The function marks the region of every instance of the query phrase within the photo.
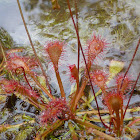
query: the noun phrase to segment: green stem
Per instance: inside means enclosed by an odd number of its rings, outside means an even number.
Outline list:
[[[76,133],[74,129],[75,127],[74,128],[71,122],[68,123],[68,124],[70,132],[71,132],[71,136],[72,140],[78,140],[77,134]]]
[[[75,117],[74,121],[77,123],[78,123],[83,126],[96,129],[101,131],[105,131],[105,129],[100,127],[93,124],[88,121],[85,120],[84,122],[83,120],[76,117]]]
[[[44,88],[36,78],[32,72],[28,72],[28,73],[39,87],[52,99],[54,99],[54,96],[53,98],[52,94],[49,93],[47,89]]]
[[[31,121],[21,123],[21,124],[12,125],[6,124],[2,125],[4,124],[0,125],[0,132],[3,132],[9,129],[16,129],[23,125],[26,125],[28,123],[35,123],[35,120],[31,120]]]
[[[118,140],[113,137],[104,133],[99,131],[95,129],[92,129],[92,133],[100,137],[105,139],[106,140]],[[99,139],[99,138],[98,137],[98,139]]]
[[[80,119],[77,118],[74,120],[77,124],[78,122],[81,126],[85,126],[87,130],[87,128],[92,128],[94,134],[95,134],[108,140],[117,140],[115,138],[106,134],[102,132],[101,131],[105,131],[105,129],[103,128],[101,128],[95,125],[90,123],[91,122],[85,121],[84,122]],[[100,131],[99,131],[99,130],[100,130]]]
[[[63,120],[57,120],[54,124],[46,128],[48,129],[42,134],[38,135],[35,139],[36,140],[44,140],[44,139],[48,134],[52,132],[56,129],[63,124]]]

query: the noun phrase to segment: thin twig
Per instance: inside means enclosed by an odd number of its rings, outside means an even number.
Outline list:
[[[23,14],[20,4],[19,0],[17,0],[18,5],[19,9],[23,22],[25,29],[27,34],[32,48],[36,59],[42,71],[44,78],[45,76],[46,83],[49,89],[49,90],[51,94],[51,90],[48,80],[48,78],[45,72],[41,63],[42,62],[40,62],[35,49],[31,38],[27,27],[26,24]]]
[[[75,4],[76,14],[76,25],[78,33],[79,35],[79,31],[78,20],[78,13],[77,0],[75,0]],[[78,72],[79,74],[79,70],[80,60],[80,45],[77,37],[78,47],[78,63],[77,61],[78,68]],[[80,88],[78,87],[77,87],[78,89]]]
[[[99,117],[103,125],[107,128],[108,128],[107,124],[106,126],[102,119],[101,117],[99,108],[96,96],[95,95],[94,89],[93,88],[92,83],[89,72],[85,57],[82,47],[80,40],[78,31],[77,30],[76,24],[75,24],[73,16],[70,5],[69,0],[67,0],[67,2],[70,13],[73,23],[77,36],[79,44],[83,57],[85,63],[88,76],[92,90],[94,95],[97,108],[99,115]]]
[[[124,80],[131,66],[135,56],[137,52],[138,48],[140,44],[140,38],[135,49],[135,51],[133,55],[129,65],[126,72],[125,73],[123,79],[121,83],[120,90],[120,92],[123,85]]]
[[[135,88],[140,76],[140,73],[139,73],[134,85],[132,91],[131,90],[131,95],[130,96],[127,104],[124,112],[123,119],[125,117],[126,111],[130,102],[132,96]]]
[[[43,87],[38,80],[36,78],[34,74],[30,71],[29,73],[28,71],[28,73],[39,87],[43,90],[50,99],[54,99],[54,98],[50,92],[45,88],[44,89],[44,85]]]

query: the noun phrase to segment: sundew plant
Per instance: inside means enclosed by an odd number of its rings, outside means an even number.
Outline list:
[[[81,27],[80,20],[80,7],[79,5],[80,1],[76,0],[71,1],[67,0],[65,2],[71,22],[71,27],[74,32],[72,40],[76,38],[77,42],[75,42],[76,58],[73,62],[73,56],[71,55],[67,61],[69,55],[68,48],[72,45],[60,37],[46,41],[42,50],[43,57],[38,56],[38,54],[31,37],[21,8],[19,0],[17,0],[17,3],[19,10],[30,44],[29,48],[32,48],[33,55],[28,54],[27,49],[19,47],[5,50],[5,42],[1,39],[0,46],[2,58],[0,66],[0,101],[7,106],[14,104],[16,100],[20,101],[26,109],[27,104],[36,111],[33,112],[25,113],[28,109],[23,110],[16,113],[16,107],[12,108],[13,112],[7,116],[8,120],[1,121],[0,128],[1,136],[0,134],[0,139],[12,139],[21,140],[32,139],[36,140],[59,139],[85,140],[88,139],[104,139],[111,140],[128,138],[126,139],[139,138],[139,130],[138,126],[140,122],[140,117],[137,116],[133,117],[129,117],[129,114],[135,112],[137,115],[140,110],[139,105],[130,106],[130,102],[134,94],[140,78],[140,72],[134,77],[130,70],[138,54],[140,41],[138,34],[136,37],[135,42],[135,48],[131,56],[130,61],[127,68],[124,61],[110,59],[107,69],[100,68],[97,63],[101,62],[104,63],[104,58],[106,54],[115,43],[113,41],[115,40],[116,44],[121,46],[123,41],[130,41],[129,33],[127,37],[122,36],[124,33],[122,28],[118,28],[117,33],[114,28],[112,32],[112,36],[114,35],[115,39],[110,41],[109,36],[102,36],[94,27],[92,34],[88,35],[85,40],[86,44],[81,39],[84,33],[80,30],[87,27]],[[51,0],[52,8],[54,10],[61,11],[61,1]],[[55,83],[59,88],[59,94],[55,94],[54,90],[55,88],[50,83],[50,78],[56,78]],[[5,106],[1,109],[0,120],[4,119],[6,112]],[[65,78],[60,71],[60,67],[66,69]],[[66,80],[71,82],[70,87],[65,87],[65,82]],[[112,5],[113,1],[108,1],[105,5]],[[100,21],[104,22],[104,17],[100,17]],[[51,74],[46,70],[50,68]],[[108,12],[113,10],[108,7]],[[28,3],[29,2],[25,2],[27,7]],[[30,115],[34,112],[34,116]],[[66,62],[62,64],[63,60]],[[66,89],[70,89],[67,92]]]

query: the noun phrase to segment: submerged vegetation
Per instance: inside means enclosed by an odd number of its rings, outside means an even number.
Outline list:
[[[71,7],[69,0],[66,1],[71,19],[73,23],[74,31],[77,37],[77,55],[77,59],[73,64],[65,62],[65,67],[68,69],[67,80],[71,82],[71,87],[68,87],[70,92],[68,96],[63,79],[60,72],[60,67],[63,66],[62,61],[69,55],[67,50],[69,45],[68,45],[67,41],[63,41],[58,38],[52,41],[47,41],[42,51],[47,55],[43,58],[44,64],[39,58],[27,28],[19,1],[17,0],[17,2],[20,12],[34,55],[32,56],[27,56],[25,48],[20,48],[5,50],[6,44],[12,44],[10,38],[10,42],[6,43],[2,34],[0,37],[1,60],[0,69],[0,100],[3,112],[0,114],[1,120],[0,130],[1,134],[0,139],[7,139],[5,138],[19,140],[30,139],[40,140],[51,139],[71,139],[75,140],[82,139],[101,139],[114,140],[126,137],[130,139],[134,137],[138,134],[139,130],[137,127],[140,121],[140,117],[131,118],[125,114],[140,111],[140,107],[136,106],[129,108],[129,104],[132,97],[140,76],[140,71],[134,80],[133,76],[129,72],[139,49],[140,39],[138,39],[132,57],[128,66],[124,72],[124,68],[125,62],[115,60],[111,60],[107,70],[102,70],[97,66],[98,60],[104,62],[103,56],[113,43],[108,42],[109,39],[102,37],[100,34],[98,35],[95,30],[86,41],[86,45],[81,43],[78,10],[78,0],[74,0],[74,13]],[[44,65],[47,65],[47,68],[51,67],[51,71],[55,73],[60,93],[59,95],[55,95],[52,86],[49,82],[49,77],[52,77],[44,69]],[[116,40],[117,44],[122,43],[117,40],[123,39],[124,34],[123,30],[117,30],[115,29],[111,32],[112,36],[116,36]],[[52,5],[54,9],[60,9],[61,3],[56,0],[52,0]],[[8,106],[13,110],[12,114],[7,110]],[[15,101],[19,101],[19,106],[15,107]],[[103,22],[104,18],[100,18],[98,22]],[[129,35],[130,31],[125,39],[130,40]],[[128,42],[124,45],[132,45],[132,43]],[[21,111],[17,112],[20,105]],[[110,0],[107,4],[112,4]],[[134,34],[132,40],[136,38]],[[12,121],[10,115],[14,118]],[[111,8],[109,12],[113,12]],[[104,110],[100,104],[105,108]],[[9,120],[5,121],[7,117]],[[90,93],[88,89],[88,88],[90,88]]]

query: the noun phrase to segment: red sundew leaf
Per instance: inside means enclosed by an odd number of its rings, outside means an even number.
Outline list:
[[[115,81],[116,79],[117,86],[117,90],[120,91],[121,90],[121,93],[125,93],[126,92],[130,89],[132,88],[132,82],[131,77],[127,75],[126,77],[125,75],[125,79],[124,76],[124,74],[120,74],[116,77]],[[121,85],[123,79],[124,77],[123,86],[122,84],[122,88]],[[121,88],[120,90],[120,86]]]
[[[16,89],[16,91],[23,95],[36,100],[39,98],[40,98],[40,94],[33,90],[29,89],[26,87],[20,84],[19,83]]]
[[[15,80],[10,80],[2,79],[1,81],[0,79],[0,84],[3,90],[8,94],[9,94],[13,93],[16,89],[18,85],[18,82],[14,81]]]
[[[0,84],[1,88],[6,92],[4,93],[11,94],[17,92],[22,95],[27,97],[27,98],[32,100],[36,102],[38,102],[38,100],[42,101],[42,97],[41,99],[40,94],[32,90],[31,90],[24,86],[18,83],[17,81],[13,80],[2,79],[1,81],[0,79]]]
[[[26,72],[29,71],[36,66],[38,66],[38,65],[35,60],[34,58],[24,57],[15,55],[13,56],[9,56],[7,60],[6,68],[10,71],[13,71],[11,72],[15,73],[15,70],[20,67],[23,67]]]
[[[96,71],[91,73],[91,76],[93,83],[94,84],[101,88],[101,89],[105,89],[106,83],[108,79],[108,73],[107,75],[104,71],[98,70]]]
[[[50,58],[52,63],[56,66],[58,66],[58,62],[63,51],[64,43],[59,41],[52,41],[54,42],[48,42],[45,46],[45,50],[48,55],[49,55],[49,59]]]
[[[106,95],[104,98],[105,104],[108,108],[110,112],[118,110],[122,108],[123,106],[123,96],[116,91],[114,91],[116,90],[112,91],[107,94]]]
[[[87,44],[88,44],[87,52],[86,53],[88,54],[86,54],[88,57],[88,61],[92,61],[91,62],[101,53],[102,53],[107,46],[107,43],[102,39],[101,38],[101,37],[94,35],[93,36],[90,40],[89,40]]]
[[[41,113],[39,117],[40,121],[41,124],[44,125],[50,125],[55,122],[59,119],[66,120],[73,118],[74,116],[71,111],[68,105],[67,104],[66,100],[63,98],[57,98],[49,102],[46,106],[46,110],[45,110]]]

